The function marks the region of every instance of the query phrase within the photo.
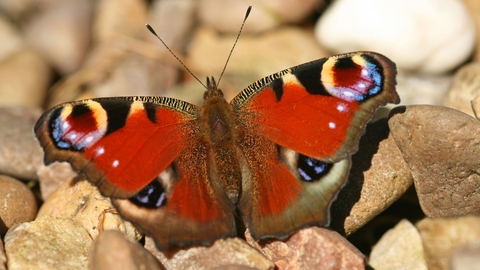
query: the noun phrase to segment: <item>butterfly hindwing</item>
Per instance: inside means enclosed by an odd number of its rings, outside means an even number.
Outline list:
[[[309,225],[329,225],[329,208],[341,188],[345,184],[350,166],[350,156],[356,151],[359,138],[363,133],[366,124],[372,117],[375,110],[380,106],[389,102],[398,103],[399,99],[394,89],[395,81],[395,66],[390,60],[376,53],[363,52],[346,54],[318,60],[282,71],[265,78],[249,86],[231,102],[237,117],[238,125],[243,127],[244,132],[239,136],[238,145],[250,145],[245,152],[244,165],[248,170],[244,177],[243,195],[238,205],[252,234],[256,239],[274,236],[278,238],[286,237],[293,231]]]

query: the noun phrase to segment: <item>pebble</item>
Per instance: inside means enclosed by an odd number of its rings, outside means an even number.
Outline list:
[[[198,246],[185,249],[172,249],[162,252],[158,251],[155,246],[154,242],[150,237],[146,237],[145,248],[151,252],[167,269],[211,269],[216,267],[229,265],[244,266],[265,270],[273,270],[275,265],[257,250],[249,245],[243,240],[239,238],[232,238],[220,239],[216,241],[210,246]]]
[[[258,33],[273,29],[283,24],[300,22],[313,13],[325,1],[311,0],[290,0],[276,1],[226,0],[222,1],[212,0],[200,0],[198,4],[198,16],[202,24],[212,27],[217,31],[225,33],[237,34],[239,30],[246,11],[248,6],[251,5],[252,9],[243,30],[244,33]]]
[[[7,107],[0,107],[0,127],[5,127],[0,129],[0,174],[7,174],[20,179],[37,179],[36,169],[43,164],[43,151],[36,140],[33,131],[33,127],[41,114],[41,110],[37,108],[27,108],[21,107],[9,106]]]
[[[389,125],[394,139],[411,171],[421,207],[425,214],[429,217],[455,217],[480,214],[480,121],[468,115],[450,108],[440,106],[414,105],[395,108],[389,121]]]
[[[480,240],[479,242],[471,244],[455,249],[452,253],[449,260],[450,268],[452,270],[476,270],[480,269]]]
[[[155,257],[137,242],[132,241],[121,232],[113,230],[106,230],[101,232],[95,240],[91,249],[89,260],[89,268],[99,270],[121,269],[134,270],[143,270],[147,269],[152,270],[156,270],[165,269],[156,259]],[[113,250],[116,252],[111,252]]]
[[[331,207],[331,222],[330,227],[345,235],[350,235],[387,208],[401,196],[411,186],[413,181],[408,167],[404,160],[389,131],[386,120],[382,119],[367,126],[366,133],[361,137],[359,150],[352,158],[353,163],[348,182],[339,194],[336,200]]]
[[[344,270],[365,269],[366,265],[364,255],[346,239],[336,232],[329,229],[316,227],[311,227],[299,231],[283,241],[274,240],[257,243],[247,233],[246,237],[248,242],[254,247],[259,250],[268,258],[273,261],[278,269],[333,269]]]
[[[480,119],[480,96],[476,98],[471,102],[473,111],[476,118],[479,119]]]
[[[4,247],[3,244],[3,242],[0,238],[0,270],[7,270],[6,265],[7,260]]]
[[[477,30],[476,41],[475,54],[474,52],[473,60],[477,62],[480,61],[480,36],[479,32],[480,28],[480,2],[476,0],[462,0],[462,1],[466,6],[472,18],[473,19]]]
[[[19,30],[15,28],[15,26],[9,21],[2,17],[0,17],[0,38],[2,41],[0,44],[0,62],[7,58],[12,54],[24,49],[25,44],[24,40],[21,35]],[[0,0],[0,5],[2,5],[2,1]]]
[[[82,177],[80,176],[70,179],[65,179],[62,185],[53,193],[49,197],[43,204],[38,213],[37,217],[48,216],[71,219],[84,228],[88,233],[92,239],[95,239],[102,230],[118,230],[124,232],[130,239],[139,240],[143,235],[129,222],[124,220],[120,217],[111,203],[111,200],[101,195],[96,186],[92,185]]]
[[[396,226],[385,233],[383,235],[371,251],[369,259],[369,266],[376,270],[399,269],[422,270],[427,270],[427,266],[424,257],[424,253],[421,236],[415,226],[407,220],[403,218]]]
[[[36,219],[35,221],[24,223],[10,229],[5,236],[5,249],[8,260],[7,267],[10,270],[38,270],[57,269],[70,270],[87,269],[89,248],[92,244],[92,240],[87,231],[80,225],[70,219],[45,216]]]
[[[38,52],[28,48],[23,49],[11,54],[0,62],[0,91],[0,106],[38,107],[41,106],[44,100],[49,86],[51,82],[52,72],[46,60]]]
[[[11,177],[4,175],[0,175],[0,236],[4,236],[8,229],[21,223],[31,221],[36,217],[38,206],[34,195],[30,189],[23,183]]]
[[[449,266],[449,259],[453,253],[458,249],[472,244],[476,244],[480,243],[480,216],[466,216],[468,217],[452,218],[426,218],[417,223],[416,227],[417,227],[422,238],[425,252],[425,258],[427,263],[428,269],[443,270],[451,269]]]
[[[335,53],[362,50],[370,50],[382,53],[391,58],[399,68],[424,73],[445,73],[457,67],[464,62],[471,56],[475,45],[475,24],[462,1],[454,0],[436,0],[414,1],[394,0],[390,1],[374,0],[339,0],[330,5],[318,21],[315,30],[318,41],[325,47]]]
[[[444,101],[444,105],[463,112],[468,114],[473,115],[472,106],[471,102],[476,98],[480,96],[480,63],[476,62],[472,62],[462,67],[456,72],[450,85],[446,96]]]
[[[49,61],[56,71],[62,74],[70,74],[79,68],[83,61],[90,44],[90,35],[89,30],[91,26],[90,22],[90,18],[93,7],[93,2],[89,1],[83,1],[67,0],[65,1],[55,1],[42,5],[42,7],[30,17],[24,28],[26,38],[29,44],[39,51]]]

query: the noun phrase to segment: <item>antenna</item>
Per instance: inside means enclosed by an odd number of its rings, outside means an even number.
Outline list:
[[[147,29],[156,37],[157,37],[166,48],[177,60],[201,85],[205,87],[204,88],[208,89],[203,82],[196,77],[191,71],[173,52],[167,45],[157,34],[152,27],[148,24],[146,24]],[[237,43],[240,36],[245,23],[249,15],[252,8],[250,5],[247,9],[245,16],[233,46],[228,56],[225,64],[221,73],[218,81],[216,85],[218,85],[225,71],[228,64],[230,58]]]
[[[178,58],[176,54],[173,53],[173,52],[167,45],[157,34],[152,27],[148,24],[146,24],[147,29],[156,37],[157,37],[167,49],[178,61],[198,82],[207,89],[207,88],[203,82],[197,78],[185,64]]]
[[[235,41],[228,56],[223,69],[221,73],[217,82],[217,85],[219,85],[227,66],[234,49],[241,34],[245,23],[249,15],[252,8],[252,6],[249,6],[247,9],[245,16]]]

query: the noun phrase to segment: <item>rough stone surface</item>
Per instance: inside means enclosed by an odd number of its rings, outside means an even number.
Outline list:
[[[35,218],[38,206],[34,195],[30,189],[23,183],[13,178],[4,175],[0,175],[0,236],[4,236],[8,229],[20,223],[31,221]]]
[[[397,200],[411,185],[413,181],[408,168],[399,150],[389,132],[388,126],[385,118],[373,123],[368,125],[365,134],[361,139],[359,145],[359,151],[352,158],[353,163],[348,183],[342,190],[333,204],[331,210],[331,223],[330,227],[347,236],[357,230]]]
[[[40,109],[33,109],[10,107],[0,107],[0,127],[9,127],[7,128],[0,128],[0,173],[10,175],[22,179],[36,179],[36,170],[43,162],[43,152],[35,138],[33,131],[33,127],[41,113]]]
[[[8,270],[34,270],[61,269],[70,270],[87,269],[88,261],[88,250],[92,243],[92,240],[86,230],[80,225],[69,219],[50,217],[46,216],[37,219],[31,222],[21,224],[9,230],[5,237],[5,248],[8,260],[7,263]]]
[[[255,242],[247,233],[247,240],[251,245],[260,250],[265,256],[273,261],[278,269],[334,269],[338,270],[343,269],[347,270],[360,269],[365,269],[366,264],[364,255],[343,237],[336,232],[328,229],[316,227],[312,227],[299,231],[283,241],[267,241]]]
[[[369,265],[376,270],[399,269],[422,270],[427,270],[427,266],[425,261],[422,240],[418,231],[413,224],[404,219],[399,222],[396,226],[384,234],[371,251],[369,259]]]
[[[455,250],[472,244],[476,244],[480,243],[480,217],[468,216],[469,217],[451,218],[435,218],[437,219],[427,218],[422,220],[416,224],[422,238],[425,252],[425,258],[429,269],[441,270],[445,269],[445,270],[449,269],[449,259]]]
[[[95,240],[90,253],[89,262],[89,268],[99,270],[122,269],[134,270],[136,269],[140,270],[151,269],[151,270],[164,269],[153,255],[136,242],[132,242],[126,235],[118,231],[110,230],[102,231]]]
[[[49,216],[65,218],[69,218],[73,220],[84,227],[92,238],[95,239],[101,231],[110,229],[122,231],[132,239],[138,240],[142,236],[134,226],[129,222],[122,219],[116,211],[111,203],[110,199],[101,195],[96,187],[79,176],[72,179],[65,179],[64,183],[44,202],[38,213],[37,217]]]
[[[447,107],[420,105],[396,108],[392,112],[392,116],[389,121],[390,130],[408,165],[412,174],[422,210],[429,217],[451,217],[480,214],[480,121],[470,116]]]
[[[475,62],[466,65],[459,69],[455,74],[444,101],[444,105],[471,115],[473,115],[472,106],[471,101],[480,96],[480,63]]]
[[[161,252],[156,249],[154,242],[150,237],[146,237],[146,241],[145,248],[151,252],[167,269],[211,269],[215,267],[235,265],[237,268],[239,265],[251,267],[258,269],[270,270],[274,270],[274,264],[258,251],[250,246],[245,241],[238,238],[234,238],[220,239],[216,241],[209,247],[199,246],[186,249],[173,249]]]

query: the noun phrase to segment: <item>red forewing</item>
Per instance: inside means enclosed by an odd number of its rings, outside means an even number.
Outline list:
[[[196,116],[197,109],[191,105],[171,99],[161,98],[132,98],[109,98],[89,100],[72,103],[67,103],[53,108],[40,119],[35,128],[35,132],[46,152],[45,159],[47,163],[55,161],[69,161],[74,169],[85,174],[93,182],[97,184],[104,195],[122,198],[129,198],[139,191],[155,178],[161,172],[167,168],[192,139],[198,131]],[[181,113],[177,108],[185,108]]]

